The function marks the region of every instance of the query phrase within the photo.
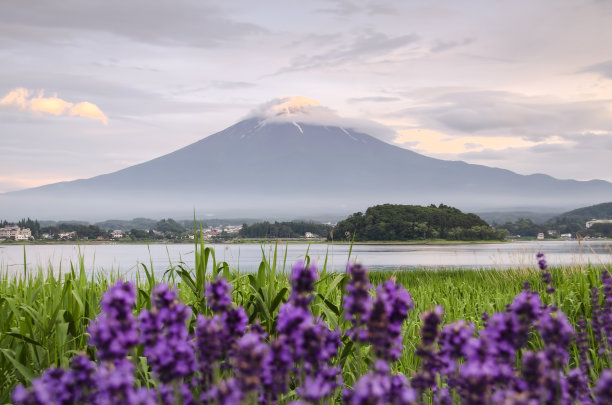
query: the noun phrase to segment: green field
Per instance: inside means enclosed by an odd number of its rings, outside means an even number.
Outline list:
[[[81,261],[68,272],[60,275],[54,275],[52,269],[24,270],[22,274],[9,277],[6,272],[0,277],[0,404],[9,401],[12,388],[18,383],[26,384],[50,366],[67,366],[70,358],[77,352],[88,350],[87,325],[98,315],[101,296],[113,282],[115,277],[88,276]],[[413,353],[419,342],[420,314],[438,305],[444,306],[444,323],[464,319],[480,328],[482,312],[502,311],[522,289],[525,281],[531,283],[533,289],[540,292],[545,304],[554,301],[565,313],[574,325],[580,316],[591,317],[590,289],[601,284],[599,280],[603,267],[584,266],[551,269],[557,292],[551,296],[544,293],[539,270],[416,270],[397,272],[371,271],[370,277],[374,285],[393,277],[409,291],[415,304],[405,325],[404,354],[393,368],[408,375],[418,367],[420,359]],[[163,280],[178,287],[181,298],[193,308],[195,314],[206,311],[203,298],[204,285],[214,272],[220,272],[234,284],[234,301],[246,308],[250,321],[258,319],[265,328],[273,330],[279,304],[288,297],[289,277],[264,260],[256,274],[238,274],[222,263],[215,263],[212,250],[207,248],[197,251],[196,269],[172,268],[165,273]],[[317,294],[312,306],[313,313],[322,317],[332,327],[346,328],[342,310],[343,288],[347,280],[345,273],[327,273],[323,266],[316,288]],[[152,286],[158,282],[147,268],[143,267],[137,283],[138,298],[137,311],[148,306]],[[366,347],[362,355],[349,357],[344,364],[344,382],[349,385],[354,381],[353,375],[364,366],[358,363],[368,356]],[[595,374],[609,366],[606,359],[594,356]],[[537,346],[538,340],[530,343]]]

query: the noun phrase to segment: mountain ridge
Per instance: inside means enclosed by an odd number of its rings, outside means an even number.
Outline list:
[[[67,215],[94,218],[179,215],[186,218],[195,209],[198,214],[292,217],[296,214],[347,214],[375,204],[392,203],[429,205],[443,203],[469,210],[553,206],[561,210],[612,199],[612,184],[602,180],[560,180],[545,174],[520,175],[510,170],[432,158],[390,144],[347,126],[312,124],[297,117],[276,121],[260,117],[249,117],[223,130],[162,156],[117,171],[88,178],[51,184],[29,189],[0,194],[0,207],[5,216],[19,216],[58,217]]]

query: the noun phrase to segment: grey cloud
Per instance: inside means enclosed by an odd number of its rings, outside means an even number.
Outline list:
[[[294,59],[290,66],[281,69],[278,73],[282,73],[328,67],[336,66],[348,63],[363,62],[373,57],[383,55],[406,46],[420,39],[416,34],[411,34],[393,37],[390,37],[383,33],[370,31],[356,38],[348,45],[335,48],[323,53],[312,55],[303,55]]]
[[[367,97],[349,98],[347,101],[350,103],[371,102],[378,103],[392,102],[401,100],[401,99],[397,97],[375,96],[373,97]]]
[[[612,80],[612,60],[608,60],[600,63],[585,67],[578,73],[595,73]]]
[[[561,136],[575,132],[581,132],[597,130],[609,130],[612,126],[612,119],[606,101],[560,102],[555,100],[525,96],[520,94],[496,91],[442,91],[433,89],[414,92],[412,96],[425,106],[418,106],[399,111],[393,116],[415,116],[423,125],[454,134],[476,134],[487,136],[518,136],[525,139],[540,140],[555,135]]]
[[[320,13],[331,14],[343,17],[351,16],[362,11],[362,8],[349,1],[343,0],[335,0],[330,3],[334,4],[330,7],[328,6],[324,8],[317,9],[316,12]]]
[[[201,47],[211,47],[237,40],[246,36],[265,33],[267,30],[255,24],[234,20],[213,3],[200,1],[185,1],[178,4],[174,1],[166,0],[151,1],[145,0],[109,0],[102,2],[86,2],[78,0],[61,0],[50,2],[42,0],[29,1],[26,8],[21,0],[7,0],[2,2],[2,11],[0,15],[0,35],[16,40],[33,41],[48,41],[50,36],[61,34],[68,29],[93,32],[104,32],[141,42],[165,45],[183,45]],[[72,38],[79,36],[78,32],[72,30]],[[15,36],[15,29],[19,32],[20,36]]]
[[[243,89],[255,87],[256,85],[255,83],[240,81],[211,81],[211,86],[218,89],[230,90],[239,89]]]
[[[472,38],[466,38],[459,41],[436,41],[432,47],[430,52],[438,53],[453,49],[459,47],[465,46],[470,44],[474,42]]]

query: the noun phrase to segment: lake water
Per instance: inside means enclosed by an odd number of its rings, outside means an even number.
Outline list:
[[[537,265],[535,255],[540,250],[546,254],[546,258],[550,265],[598,264],[612,265],[611,241],[590,241],[579,243],[575,241],[539,241],[496,244],[462,244],[418,245],[381,244],[353,245],[351,257],[372,269],[457,268],[523,268]],[[150,267],[151,262],[156,273],[162,273],[171,266],[182,262],[192,268],[194,264],[194,246],[190,244],[154,244],[150,245],[130,244],[102,244],[98,245],[29,245],[25,248],[27,268],[34,269],[41,265],[45,269],[52,265],[55,270],[68,270],[71,264],[78,265],[79,253],[83,256],[87,271],[131,273],[142,263]],[[278,244],[279,264],[282,268],[286,248],[287,252],[286,264],[288,268],[308,252],[311,260],[322,266],[327,255],[328,268],[343,270],[348,259],[349,245],[313,244]],[[230,267],[244,271],[255,271],[262,259],[262,249],[266,256],[272,258],[274,245],[237,244],[214,244],[206,246],[214,246],[217,261],[226,261]],[[24,247],[19,245],[0,245],[0,269],[11,273],[23,271],[24,263]]]

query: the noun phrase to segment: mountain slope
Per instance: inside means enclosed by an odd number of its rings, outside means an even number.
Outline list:
[[[362,132],[336,125],[315,124],[300,116],[288,115],[282,120],[273,120],[261,116],[248,118],[226,129],[169,154],[119,171],[86,179],[60,183],[0,195],[0,216],[11,218],[21,217],[103,219],[110,217],[169,216],[190,217],[193,213],[229,216],[259,216],[292,218],[320,214],[344,215],[379,203],[425,204],[444,202],[467,210],[510,209],[521,207],[541,207],[566,209],[577,206],[612,200],[612,184],[604,181],[588,181],[558,180],[542,174],[524,176],[505,170],[459,162],[434,159],[386,143]]]

